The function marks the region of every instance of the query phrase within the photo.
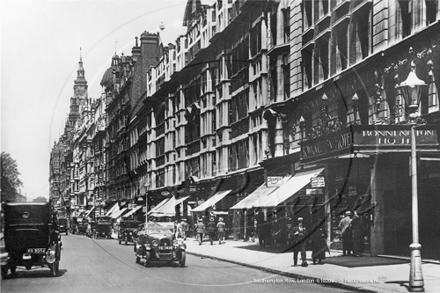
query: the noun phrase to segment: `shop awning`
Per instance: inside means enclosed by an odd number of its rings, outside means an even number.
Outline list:
[[[282,203],[292,200],[296,193],[310,183],[311,178],[315,177],[321,173],[325,168],[316,169],[300,172],[291,177],[288,181],[283,184],[267,196],[262,196],[260,201],[252,206],[257,207],[273,207],[277,206]]]
[[[154,213],[156,214],[175,215],[175,206],[181,203],[188,198],[190,197],[188,196],[177,199],[176,199],[173,197],[169,198],[169,200],[155,211]]]
[[[115,203],[105,215],[106,216],[110,216],[116,208],[118,204],[119,203]]]
[[[278,185],[272,185],[266,186],[266,184],[264,184],[259,187],[253,192],[245,198],[229,209],[250,209],[255,206],[255,207],[259,206],[259,205],[262,201],[279,187]]]
[[[150,214],[155,212],[162,206],[171,199],[169,198],[167,198],[163,200],[157,205],[149,211],[148,210],[148,215],[150,215]]]
[[[124,208],[122,209],[118,212],[112,214],[111,217],[111,218],[116,219],[120,217],[127,209],[128,208]]]
[[[130,216],[143,207],[143,206],[140,205],[132,209],[126,214],[122,217],[128,217]]]
[[[220,191],[215,194],[206,201],[199,206],[193,209],[192,212],[202,212],[214,205],[222,199],[233,190],[223,190],[225,191]]]
[[[90,214],[94,211],[96,206],[93,206],[86,214],[85,216],[86,218],[89,217]]]

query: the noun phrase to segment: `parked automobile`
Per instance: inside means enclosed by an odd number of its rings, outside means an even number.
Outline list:
[[[147,266],[152,262],[157,261],[170,263],[176,260],[181,266],[185,266],[186,258],[186,245],[182,238],[175,239],[173,231],[169,228],[155,222],[149,222],[144,225],[142,230],[138,232],[138,236],[135,240],[135,249],[136,263],[140,263],[142,258],[145,262],[144,265]]]
[[[112,223],[110,220],[106,219],[98,219],[94,225],[93,232],[93,236],[95,239],[99,237],[102,237],[111,238],[111,233]]]
[[[74,217],[72,218],[71,229],[71,233],[74,234],[86,234],[88,224],[87,219],[80,217]]]
[[[58,221],[58,228],[60,233],[65,233],[67,236],[69,232],[69,222],[67,218],[59,218]]]
[[[138,221],[130,220],[126,220],[124,219],[120,221],[119,227],[119,231],[118,235],[119,243],[120,244],[124,241],[126,246],[129,242],[133,242],[133,238],[137,238],[137,231],[138,227],[141,223]]]
[[[6,252],[5,245],[4,236],[3,232],[0,232],[0,255],[1,273],[2,279],[6,278],[8,273],[8,265],[7,267],[9,256],[8,252]]]
[[[29,271],[33,266],[44,267],[49,267],[52,276],[56,277],[59,273],[59,264],[61,257],[61,245],[56,215],[50,203],[8,203],[4,204],[5,221],[4,228],[5,249],[9,256],[6,267],[6,272],[9,268],[14,276],[17,266],[23,266]]]

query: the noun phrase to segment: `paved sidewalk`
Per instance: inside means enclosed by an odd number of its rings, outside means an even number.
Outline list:
[[[281,253],[275,253],[258,249],[249,249],[249,246],[256,246],[255,242],[249,242],[229,240],[220,245],[216,241],[212,246],[207,240],[201,245],[193,238],[188,238],[186,242],[188,254],[217,259],[237,264],[260,269],[284,276],[305,279],[312,279],[316,282],[331,283],[335,286],[350,289],[354,289],[373,292],[408,292],[409,275],[410,267],[409,263],[388,265],[356,267],[352,268],[330,264],[314,265],[311,259],[311,252],[307,251],[308,267],[303,267],[299,266],[293,267],[293,257],[291,252]],[[440,264],[434,263],[423,263],[422,268],[424,279],[424,284],[425,292],[440,292]],[[332,256],[338,256],[337,251],[331,251]]]

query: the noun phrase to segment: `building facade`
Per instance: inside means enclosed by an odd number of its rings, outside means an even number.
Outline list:
[[[360,216],[361,251],[373,255],[383,254],[408,255],[411,241],[411,181],[408,173],[410,149],[409,124],[415,116],[427,122],[418,128],[420,224],[420,238],[424,257],[439,259],[440,253],[436,247],[440,231],[428,223],[439,223],[437,188],[439,147],[438,133],[440,122],[438,90],[440,77],[439,1],[343,0],[216,1],[208,6],[194,0],[188,0],[183,21],[188,30],[173,43],[163,47],[158,34],[142,33],[140,47],[137,42],[130,56],[115,56],[101,83],[104,92],[101,101],[94,103],[96,111],[105,104],[99,115],[105,118],[105,136],[96,118],[91,137],[77,134],[73,155],[73,191],[77,190],[80,203],[83,184],[93,176],[93,193],[107,204],[113,202],[141,204],[146,200],[146,211],[151,210],[165,198],[174,197],[178,203],[173,216],[205,217],[224,215],[236,239],[247,238],[255,220],[267,219],[273,224],[273,242],[288,243],[288,225],[295,225],[298,217],[303,217],[312,230],[321,225],[325,227],[332,248],[340,248],[338,222],[347,209]],[[424,87],[415,114],[413,101],[405,98],[407,77],[413,72]],[[93,175],[82,175],[81,170],[87,170],[87,157],[80,151],[88,148],[88,140],[95,145]],[[97,164],[107,171],[97,171]]]

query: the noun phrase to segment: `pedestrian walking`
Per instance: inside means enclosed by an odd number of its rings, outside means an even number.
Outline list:
[[[352,229],[352,247],[353,255],[357,257],[361,256],[360,255],[361,246],[362,240],[362,229],[361,231],[362,224],[362,218],[359,217],[356,211],[355,210],[354,215],[351,223]]]
[[[327,234],[324,228],[319,226],[314,229],[316,229],[313,233],[311,238],[312,250],[312,256],[313,264],[320,263],[321,263],[322,260],[326,258],[325,252],[330,250],[329,249],[326,242]],[[317,221],[318,225],[319,225],[320,221]]]
[[[181,229],[180,223],[176,220],[174,222],[174,231],[175,239],[179,238],[179,236],[181,237],[180,233]]]
[[[211,243],[212,246],[215,236],[217,228],[215,222],[214,218],[212,217],[211,217],[207,225],[207,231],[209,239]]]
[[[269,221],[263,220],[258,225],[258,236],[259,240],[260,248],[264,249],[266,247],[269,236],[270,234],[271,236],[271,225]]]
[[[226,224],[223,222],[223,218],[221,216],[217,224],[217,228],[219,244],[222,244],[223,239],[224,241],[225,233],[225,228]]]
[[[203,239],[203,237],[205,233],[205,226],[202,219],[199,219],[197,224],[195,226],[196,232],[198,236],[199,245],[202,245]]]
[[[299,251],[301,254],[301,258],[302,264],[300,265],[307,268],[308,264],[306,260],[306,240],[307,232],[306,228],[303,223],[303,219],[304,218],[300,217],[296,220],[298,221],[298,225],[294,227],[292,232],[293,232],[294,241],[293,246],[293,254],[294,266],[297,266],[298,254]]]
[[[350,211],[345,211],[345,216],[340,222],[337,229],[341,231],[341,235],[343,243],[343,255],[351,255],[352,253],[352,229],[351,224],[352,220]]]
[[[189,227],[188,222],[187,224],[187,219],[185,218],[183,218],[180,224],[181,230],[181,237],[185,240],[186,240],[187,234]]]

